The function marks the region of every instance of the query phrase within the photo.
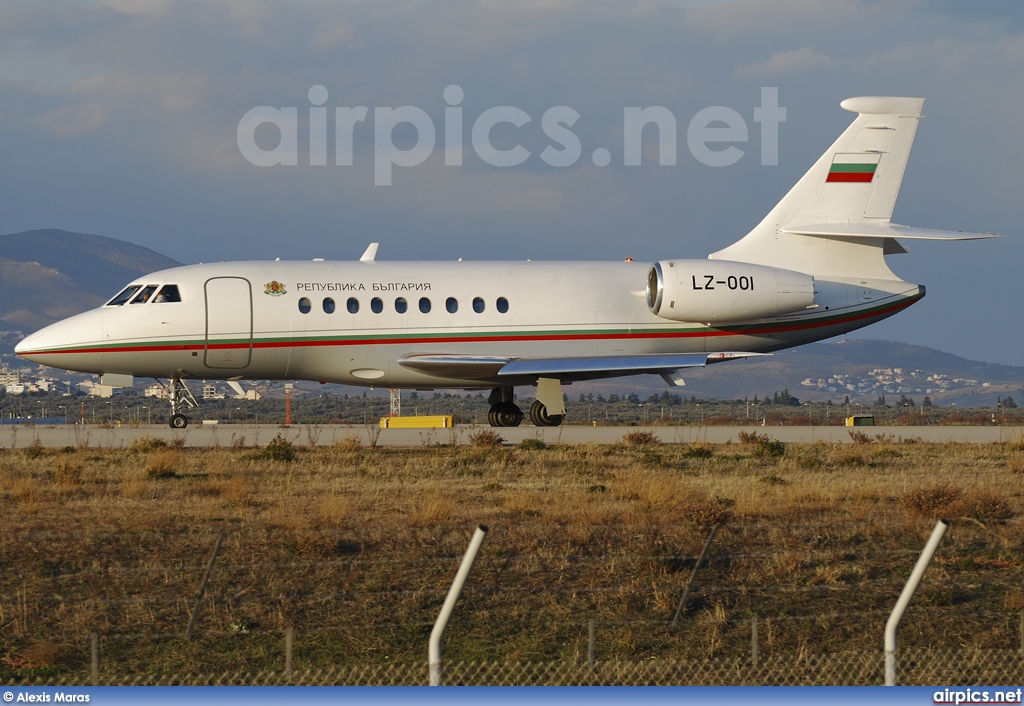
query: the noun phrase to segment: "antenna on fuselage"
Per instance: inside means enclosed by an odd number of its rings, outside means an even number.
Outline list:
[[[369,245],[363,254],[360,259],[361,262],[374,262],[376,255],[378,249],[379,243],[374,242],[369,244]]]

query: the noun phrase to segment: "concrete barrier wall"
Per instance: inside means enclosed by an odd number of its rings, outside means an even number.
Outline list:
[[[461,425],[450,429],[380,429],[375,425],[295,425],[291,426],[230,424],[213,426],[196,425],[184,430],[175,430],[163,425],[142,425],[133,427],[103,428],[96,425],[59,425],[55,426],[3,425],[0,429],[0,448],[24,448],[38,441],[47,448],[76,447],[107,448],[127,447],[141,437],[156,437],[169,441],[182,438],[186,447],[262,446],[280,434],[296,445],[331,446],[353,436],[364,445],[399,446],[466,445],[473,434],[491,428],[484,426]],[[618,443],[632,431],[650,431],[665,443],[736,443],[740,432],[756,433],[784,442],[812,443],[818,441],[851,444],[850,428],[833,426],[823,427],[703,427],[699,426],[649,427],[568,426],[553,428],[524,427],[492,429],[509,444],[517,444],[525,439],[539,439],[548,444]],[[951,426],[909,427],[887,426],[858,428],[853,431],[894,440],[914,439],[929,442],[987,443],[992,442],[1024,442],[1024,426]]]

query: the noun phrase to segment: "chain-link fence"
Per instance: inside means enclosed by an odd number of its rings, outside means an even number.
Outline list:
[[[496,526],[463,594],[444,647],[444,684],[703,684],[882,684],[882,636],[886,620],[920,548],[923,523],[871,521],[729,524],[716,533],[703,562],[698,554],[711,536],[706,525],[554,525],[531,521]],[[164,532],[65,532],[28,530],[3,534],[0,557],[10,569],[0,580],[0,679],[15,684],[425,684],[427,638],[467,539],[461,530],[432,525],[398,532],[384,528],[337,528],[312,532],[237,530],[222,535],[174,528]],[[899,683],[1024,683],[1024,606],[1019,521],[1000,523],[963,522],[954,525],[900,629]]]
[[[875,652],[849,652],[832,654],[777,656],[759,661],[755,667],[750,660],[715,658],[692,660],[668,660],[587,662],[455,662],[443,665],[442,674],[444,685],[545,686],[626,685],[881,685],[885,679],[882,650]],[[301,671],[288,676],[284,671],[227,672],[219,674],[145,674],[110,677],[101,675],[96,685],[206,685],[409,686],[427,684],[427,663],[415,663],[355,666]],[[951,684],[972,685],[1018,684],[1024,681],[1024,654],[1014,650],[910,649],[899,652],[899,683],[905,685]],[[21,686],[93,686],[92,678],[67,675],[58,679],[38,679],[15,684]]]

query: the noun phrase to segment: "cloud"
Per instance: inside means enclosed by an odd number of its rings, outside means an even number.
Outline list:
[[[854,0],[745,0],[738,2],[724,2],[690,10],[687,16],[688,24],[701,31],[710,33],[720,40],[751,35],[772,36],[804,35],[824,25],[849,28],[853,22],[873,12],[868,4]]]
[[[562,195],[558,190],[551,188],[530,188],[522,190],[506,193],[501,196],[498,202],[498,207],[504,210],[538,212],[557,210],[562,204]]]
[[[117,70],[104,73],[96,74],[76,82],[68,90],[73,94],[97,95],[124,101],[145,101],[142,105],[156,105],[165,111],[176,112],[186,111],[194,108],[199,101],[205,80],[201,76],[176,74],[142,74],[124,70]]]
[[[158,15],[164,13],[167,9],[169,4],[169,0],[102,0],[96,4],[99,7],[107,7],[119,13],[127,15]]]
[[[315,30],[312,42],[317,49],[322,51],[331,49],[340,43],[351,41],[356,34],[352,25],[343,21],[327,23],[320,26]]]
[[[933,73],[939,70],[971,75],[981,69],[1000,67],[1019,70],[1024,67],[1024,36],[1017,35],[995,39],[988,38],[971,40],[958,37],[947,37],[921,42],[911,43],[868,54],[855,63],[855,68],[866,73],[893,69],[922,71],[927,68]]]
[[[39,123],[46,127],[59,137],[74,136],[97,131],[107,120],[107,111],[101,104],[93,102],[74,105],[66,105],[50,110],[40,116]]]
[[[788,75],[832,67],[836,62],[828,56],[817,51],[812,47],[805,47],[800,49],[781,52],[774,52],[769,59],[742,65],[733,70],[729,76],[746,80],[763,80],[780,78]]]

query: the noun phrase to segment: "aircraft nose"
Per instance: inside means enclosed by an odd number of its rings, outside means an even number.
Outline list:
[[[53,367],[91,372],[100,355],[97,345],[102,343],[103,332],[102,313],[98,310],[92,310],[50,325],[29,335],[15,346],[15,353],[23,359]]]
[[[47,338],[44,333],[48,327],[29,335],[16,344],[15,349],[15,353],[19,356],[37,362],[32,355],[44,347],[43,341]]]

